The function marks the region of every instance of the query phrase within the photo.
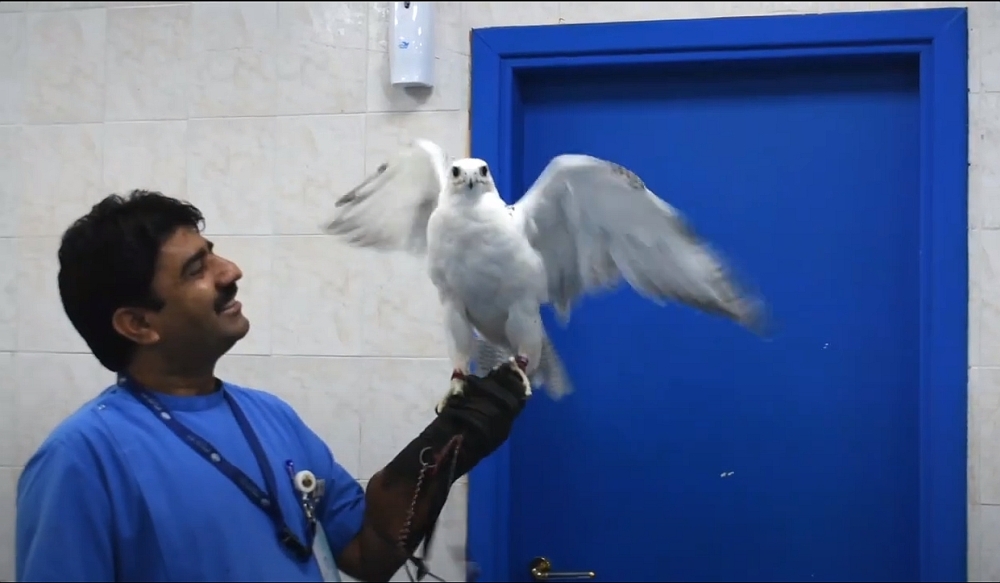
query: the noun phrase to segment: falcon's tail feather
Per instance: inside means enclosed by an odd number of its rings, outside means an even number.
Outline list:
[[[548,393],[553,400],[558,400],[574,391],[573,386],[558,354],[548,337],[544,336],[539,366],[532,374],[530,380],[534,388],[538,386]],[[508,361],[513,355],[510,350],[491,343],[477,335],[473,359],[477,368],[478,374],[482,374]]]

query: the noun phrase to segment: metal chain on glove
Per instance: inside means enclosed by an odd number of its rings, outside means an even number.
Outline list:
[[[405,553],[408,540],[410,536],[417,505],[425,479],[436,475],[445,456],[452,450],[450,469],[444,500],[447,501],[447,495],[454,480],[454,475],[457,465],[458,457],[463,439],[462,435],[455,435],[432,461],[427,461],[426,457],[431,451],[431,447],[425,447],[420,454],[421,468],[416,481],[415,491],[410,504],[405,522],[396,541],[399,548]],[[430,571],[427,564],[430,546],[436,529],[438,518],[436,518],[428,525],[427,534],[423,543],[423,552],[421,558],[414,553],[408,553],[408,561],[413,563],[416,567],[416,574],[412,573],[408,562],[404,567],[410,581],[414,583],[422,580],[428,576],[438,581],[445,581]]]

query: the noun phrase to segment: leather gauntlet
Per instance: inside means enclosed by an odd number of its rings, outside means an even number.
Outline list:
[[[423,540],[431,537],[437,519],[445,504],[451,485],[507,441],[514,421],[526,405],[527,378],[514,363],[506,363],[489,372],[485,377],[467,375],[463,394],[450,397],[434,421],[396,456],[369,484],[368,493],[369,504],[385,505],[387,497],[392,499],[392,520],[386,517],[392,542],[409,557]]]

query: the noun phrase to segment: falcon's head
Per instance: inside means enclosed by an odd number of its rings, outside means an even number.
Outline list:
[[[455,160],[448,172],[448,176],[451,181],[452,190],[456,194],[476,194],[496,189],[488,166],[484,160],[473,158]]]

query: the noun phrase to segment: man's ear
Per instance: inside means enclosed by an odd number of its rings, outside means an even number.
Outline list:
[[[148,318],[148,311],[141,308],[130,308],[119,308],[114,314],[112,320],[113,326],[118,333],[139,345],[150,345],[159,341],[159,335],[153,328]]]

